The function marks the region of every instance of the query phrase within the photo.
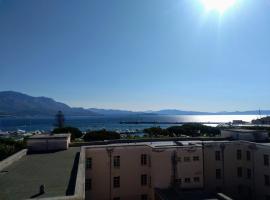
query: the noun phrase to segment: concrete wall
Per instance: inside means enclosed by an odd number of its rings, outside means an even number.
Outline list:
[[[7,167],[20,159],[24,156],[26,155],[27,151],[27,149],[24,149],[20,151],[5,159],[0,162],[0,171],[1,171]]]
[[[28,139],[27,144],[28,149],[31,151],[38,151],[36,152],[47,151],[64,150],[68,149],[69,143],[70,140],[66,138],[50,138],[48,139]]]

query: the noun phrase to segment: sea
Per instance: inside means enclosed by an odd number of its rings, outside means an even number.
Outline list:
[[[150,115],[145,114],[141,115],[116,115],[98,116],[76,117],[65,117],[65,125],[77,127],[83,131],[92,130],[97,130],[104,129],[116,131],[121,132],[141,132],[143,129],[155,126],[156,127],[166,128],[170,126],[181,125],[181,123],[196,122],[206,124],[210,126],[216,126],[220,124],[230,123],[234,120],[240,120],[248,122],[252,122],[250,120],[257,119],[264,116],[252,115]],[[54,126],[54,117],[6,117],[4,118],[0,118],[0,131],[6,132],[7,131],[16,131],[20,130],[27,131],[49,131],[53,130]]]

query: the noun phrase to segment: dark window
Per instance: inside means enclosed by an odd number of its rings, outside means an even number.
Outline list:
[[[148,199],[148,195],[146,194],[142,194],[141,196],[141,200],[147,200]]]
[[[268,186],[270,185],[270,182],[269,175],[264,175],[265,185]]]
[[[264,164],[265,166],[269,166],[269,155],[264,155]]]
[[[247,178],[250,179],[251,177],[251,169],[247,168]]]
[[[194,182],[200,182],[200,178],[198,177],[194,177],[193,181],[194,179]]]
[[[190,183],[190,178],[185,178],[185,183]]]
[[[184,162],[189,162],[190,161],[190,157],[184,157]]]
[[[114,156],[113,160],[114,166],[114,168],[120,168],[120,156]]]
[[[87,158],[86,161],[86,169],[92,169],[92,158]]]
[[[238,167],[237,170],[237,175],[238,177],[242,177],[242,167]]]
[[[193,159],[193,161],[199,161],[199,156],[194,156]]]
[[[88,191],[92,189],[92,180],[90,179],[86,179],[85,182],[85,190]]]
[[[147,165],[147,155],[146,154],[142,154],[141,157],[141,165]]]
[[[141,185],[143,186],[147,185],[147,176],[148,175],[144,174],[142,175],[141,176]]]
[[[246,151],[246,160],[249,161],[251,160],[251,156],[250,151]]]
[[[215,159],[216,161],[220,161],[221,159],[220,151],[215,151]]]
[[[221,179],[221,169],[216,169],[216,179]]]
[[[119,188],[120,186],[120,176],[116,177],[114,177],[113,180],[113,187],[115,188]]]
[[[179,179],[176,179],[176,183],[180,185],[181,185],[182,181],[181,178],[177,178]]]
[[[120,200],[120,197],[114,197],[113,200]]]
[[[239,148],[237,151],[237,160],[241,160],[242,158],[242,152]]]

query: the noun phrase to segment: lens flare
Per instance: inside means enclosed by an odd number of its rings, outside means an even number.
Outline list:
[[[207,11],[216,11],[220,13],[221,14],[223,13],[230,8],[236,3],[236,0],[200,0],[201,2],[204,6]]]

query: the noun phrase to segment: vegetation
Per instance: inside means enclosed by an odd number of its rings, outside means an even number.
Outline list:
[[[0,161],[17,152],[26,147],[26,145],[24,141],[15,141],[11,139],[1,139],[0,137]]]
[[[65,133],[70,133],[71,135],[71,140],[76,140],[74,139],[82,137],[83,134],[82,133],[80,130],[80,129],[73,127],[64,127],[60,128],[56,128],[51,132],[56,134]]]
[[[207,126],[201,124],[195,123],[186,123],[188,124],[184,124],[181,126],[173,126],[166,129],[163,129],[159,127],[155,127],[144,129],[144,133],[150,134],[149,135],[150,137],[155,136],[153,137],[167,136],[172,137],[176,136],[178,137],[183,135],[193,137],[199,137],[203,136],[212,137],[218,135],[220,135],[220,129],[218,128]]]
[[[100,130],[94,131],[91,131],[87,132],[84,137],[84,140],[87,141],[96,141],[109,140],[120,139],[120,134],[116,132],[112,131],[108,131],[104,129]]]

